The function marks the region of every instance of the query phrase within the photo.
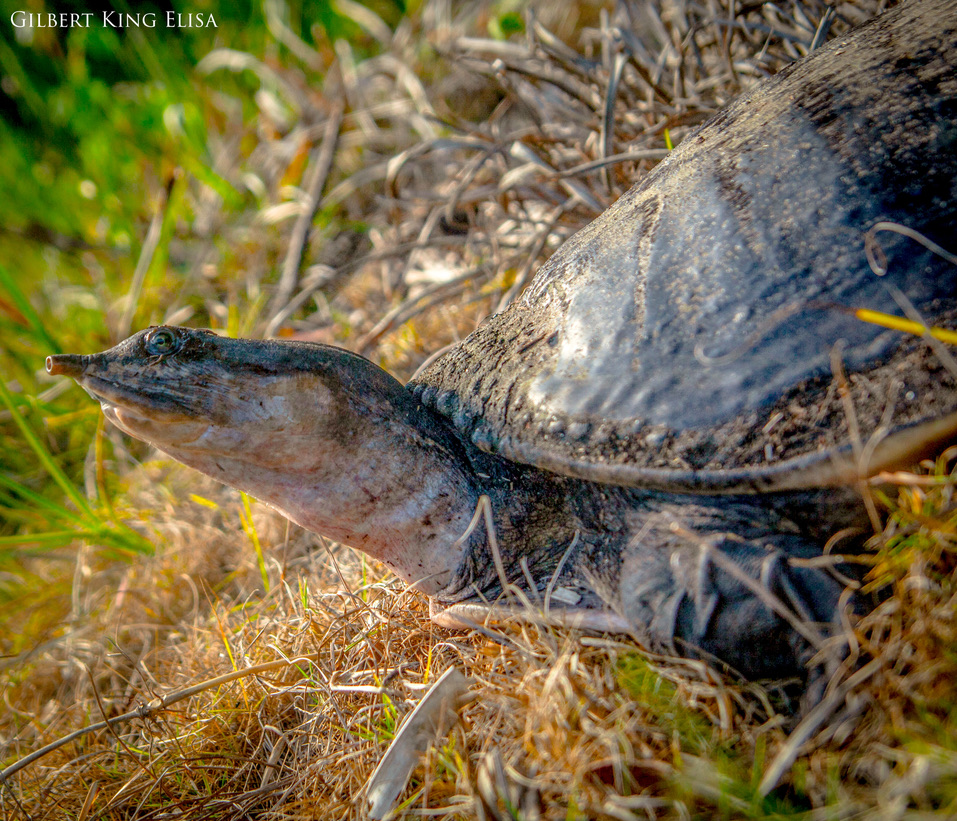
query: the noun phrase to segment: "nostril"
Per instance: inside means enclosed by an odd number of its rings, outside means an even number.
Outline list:
[[[63,375],[76,378],[83,374],[84,366],[84,357],[80,355],[66,354],[52,355],[46,358],[46,371],[52,375]]]

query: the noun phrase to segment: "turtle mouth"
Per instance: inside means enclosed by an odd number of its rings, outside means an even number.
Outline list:
[[[83,374],[74,377],[80,386],[100,405],[105,417],[119,429],[132,436],[159,445],[187,445],[201,437],[208,427],[207,422],[198,419],[170,397],[159,395],[154,391],[144,391],[133,389],[124,384],[89,374]]]
[[[86,392],[106,409],[108,407],[126,414],[130,417],[156,421],[167,415],[171,415],[170,410],[162,406],[168,403],[146,391],[133,389],[121,383],[87,374],[75,378]]]

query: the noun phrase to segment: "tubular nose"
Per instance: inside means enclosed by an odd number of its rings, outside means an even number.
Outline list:
[[[66,354],[60,355],[51,355],[46,358],[46,371],[52,375],[64,375],[74,378],[81,376],[84,370],[86,357],[80,355]]]

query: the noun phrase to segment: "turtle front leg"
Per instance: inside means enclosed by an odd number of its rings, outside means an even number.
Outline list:
[[[748,678],[780,677],[807,674],[807,664],[837,628],[842,585],[824,570],[800,565],[799,559],[820,554],[820,549],[794,534],[775,532],[764,538],[744,538],[733,533],[695,533],[673,524],[667,528],[644,528],[631,542],[623,554],[620,592],[623,614],[654,648],[684,655],[701,655],[722,661]]]

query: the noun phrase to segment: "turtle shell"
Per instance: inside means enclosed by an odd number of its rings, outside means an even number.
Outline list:
[[[953,249],[957,232],[957,3],[934,0],[896,8],[759,85],[701,127],[600,217],[569,240],[544,264],[523,296],[434,363],[411,384],[423,402],[445,415],[481,448],[517,461],[605,483],[705,490],[765,490],[835,484],[920,454],[921,446],[952,436],[957,428],[957,368],[941,342],[879,324],[917,318],[926,326],[954,327],[957,316],[957,267],[911,234]]]

